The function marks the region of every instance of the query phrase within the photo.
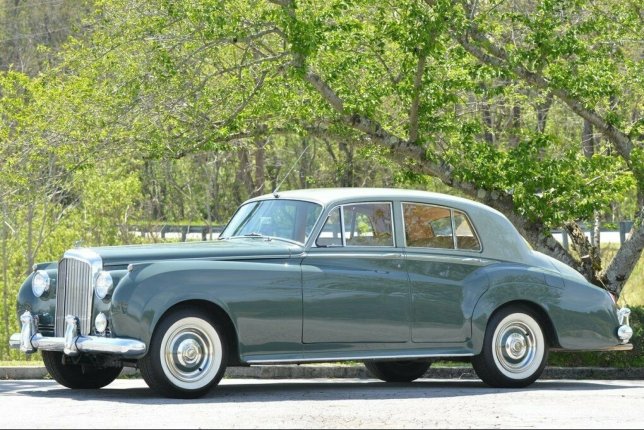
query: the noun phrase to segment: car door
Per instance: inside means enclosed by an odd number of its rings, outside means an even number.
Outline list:
[[[463,212],[443,206],[409,202],[402,205],[405,234],[405,263],[411,286],[412,341],[425,343],[465,342],[471,335],[470,313],[476,301],[487,284],[487,278],[477,269],[491,262],[480,258],[481,245],[472,224]]]
[[[332,210],[313,247],[307,253],[302,262],[303,290],[303,343],[357,343],[409,342],[409,284],[403,264],[402,249],[396,246],[394,236],[392,202],[374,202],[339,206]]]

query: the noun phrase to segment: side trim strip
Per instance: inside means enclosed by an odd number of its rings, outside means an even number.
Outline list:
[[[265,360],[261,359],[255,360],[247,360],[246,362],[250,364],[290,363],[318,362],[341,361],[351,361],[374,360],[399,359],[425,358],[444,357],[469,357],[475,354],[471,353],[437,354],[427,353],[429,354],[419,354],[403,355],[405,354],[391,355],[365,356],[351,356],[335,357],[313,358],[302,358]]]
[[[478,266],[487,266],[495,263],[495,261],[487,259],[475,257],[454,256],[430,254],[426,254],[410,253],[409,252],[405,255],[407,260],[416,261],[429,261],[444,262],[462,264]]]
[[[340,257],[345,258],[362,258],[381,259],[385,259],[402,258],[403,256],[402,252],[371,253],[364,253],[348,252],[344,253],[340,252],[331,252],[327,253],[317,252],[308,252],[303,255],[303,257],[310,258],[336,258]]]

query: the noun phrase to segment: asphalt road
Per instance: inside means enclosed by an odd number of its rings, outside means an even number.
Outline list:
[[[139,379],[120,379],[102,390],[70,391],[49,380],[0,381],[0,428],[364,428],[644,428],[644,381],[584,381],[562,380],[540,381],[527,389],[517,390],[491,389],[476,381],[423,379],[410,384],[388,384],[365,379],[291,380],[226,379],[206,397],[188,401],[159,398]]]

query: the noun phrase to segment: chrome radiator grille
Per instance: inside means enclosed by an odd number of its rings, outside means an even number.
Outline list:
[[[90,332],[92,307],[94,284],[94,276],[92,265],[88,262],[73,258],[64,258],[59,262],[56,295],[56,308],[55,335],[63,338],[65,330],[65,315],[72,315],[78,317],[81,335],[88,335]]]

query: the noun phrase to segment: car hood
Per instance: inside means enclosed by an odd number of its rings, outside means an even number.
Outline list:
[[[101,257],[104,266],[117,266],[135,263],[165,260],[191,259],[234,260],[239,259],[288,257],[299,254],[303,251],[303,247],[296,244],[274,239],[258,238],[235,238],[237,239],[179,243],[117,246],[90,248]]]

